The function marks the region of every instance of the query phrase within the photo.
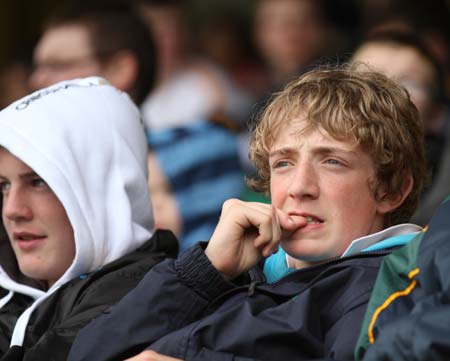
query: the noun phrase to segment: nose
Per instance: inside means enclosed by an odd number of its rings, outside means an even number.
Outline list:
[[[15,222],[26,221],[32,219],[33,215],[29,202],[27,202],[26,196],[19,190],[11,187],[8,192],[8,193],[3,195],[2,208],[3,218]]]
[[[320,191],[318,175],[316,170],[309,160],[304,160],[297,163],[295,171],[290,182],[288,193],[290,197],[294,198],[307,199],[316,199],[319,195]]]

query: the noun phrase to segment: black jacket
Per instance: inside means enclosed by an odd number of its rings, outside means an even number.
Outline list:
[[[104,361],[123,360],[138,353],[148,347],[167,355],[185,360],[229,360],[246,360],[287,361],[318,359],[352,359],[353,351],[367,304],[383,253],[368,253],[341,259],[294,272],[272,285],[263,284],[263,275],[254,268],[251,272],[250,282],[241,286],[225,281],[211,264],[198,245],[186,252],[178,260],[166,260],[151,270],[138,286],[113,308],[111,313],[98,318],[80,332],[74,343],[69,357],[69,361]]]
[[[9,350],[9,343],[14,325],[20,313],[32,303],[32,299],[25,296],[16,294],[12,300],[0,310],[0,349],[1,361],[12,360],[35,361],[61,361],[66,360],[71,344],[80,329],[112,305],[116,303],[139,282],[154,265],[167,257],[176,257],[178,250],[177,240],[169,231],[157,231],[150,240],[135,251],[126,255],[94,272],[69,281],[43,302],[33,313],[27,328],[23,347],[15,346]]]

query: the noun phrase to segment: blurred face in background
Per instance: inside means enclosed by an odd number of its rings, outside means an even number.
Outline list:
[[[358,49],[353,56],[352,60],[365,62],[375,69],[381,72],[402,85],[410,92],[411,99],[418,109],[425,126],[425,130],[428,134],[433,131],[433,121],[435,117],[435,105],[432,97],[433,85],[435,77],[433,66],[418,51],[411,47],[387,43],[375,42],[365,44]]]
[[[149,152],[147,160],[149,171],[149,178],[148,183],[151,197],[155,227],[157,229],[164,229],[171,230],[177,237],[181,237],[183,230],[182,220],[178,204],[172,191],[170,186],[169,181],[163,172],[154,153]]]
[[[30,85],[34,90],[46,87],[60,81],[70,79],[95,75],[103,76],[103,70],[100,62],[96,56],[95,52],[90,43],[89,30],[81,24],[74,24],[72,25],[62,25],[47,29],[39,41],[35,49],[33,58],[35,69],[30,78]]]
[[[322,37],[323,31],[321,22],[315,8],[314,0],[262,0],[259,4],[256,12],[255,25],[255,34],[256,42],[263,56],[269,64],[275,70],[288,76],[294,74],[300,69],[310,63],[318,53],[322,44]]]
[[[157,49],[158,65],[158,77],[160,81],[164,80],[175,71],[185,58],[188,38],[187,34],[188,30],[183,21],[181,11],[177,6],[167,5],[148,5],[142,4],[140,9],[144,19],[152,32]]]

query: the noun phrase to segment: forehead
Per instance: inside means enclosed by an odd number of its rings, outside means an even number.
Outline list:
[[[28,165],[18,158],[12,154],[6,149],[0,146],[0,176],[6,176],[13,173],[25,173],[25,172],[29,173],[33,171]]]
[[[307,15],[313,16],[314,12],[314,8],[315,9],[313,1],[309,0],[263,0],[259,5],[257,9],[257,17],[258,19],[262,17],[269,19],[273,17],[273,15],[278,16],[283,15],[287,17],[294,17],[300,15],[308,16]]]
[[[330,134],[329,132],[319,125],[315,125],[309,122],[303,114],[302,116],[294,118],[289,121],[284,123],[280,128],[277,134],[271,147],[272,150],[287,145],[292,146],[301,145],[306,138],[315,142],[323,144],[332,144],[342,149],[356,151],[359,147],[354,141],[341,138],[338,139]]]
[[[74,56],[85,55],[89,54],[91,50],[89,31],[87,27],[80,24],[68,24],[59,26],[52,27],[46,30],[39,42],[34,53],[35,60],[62,59],[68,59]]]
[[[417,50],[411,46],[389,43],[373,42],[363,46],[355,53],[354,60],[366,62],[375,69],[383,73],[393,79],[414,78],[428,82],[434,78],[434,70],[432,64]]]

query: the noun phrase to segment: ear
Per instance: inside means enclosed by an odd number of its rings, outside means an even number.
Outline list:
[[[134,88],[138,73],[139,67],[137,59],[133,52],[128,50],[121,50],[116,54],[111,57],[108,61],[105,71],[105,76],[112,85],[119,89],[132,95],[133,95]]]
[[[384,215],[391,212],[400,207],[412,190],[414,182],[411,172],[407,172],[405,176],[401,187],[401,191],[396,193],[392,195],[384,194],[379,202],[377,209],[378,213]]]

